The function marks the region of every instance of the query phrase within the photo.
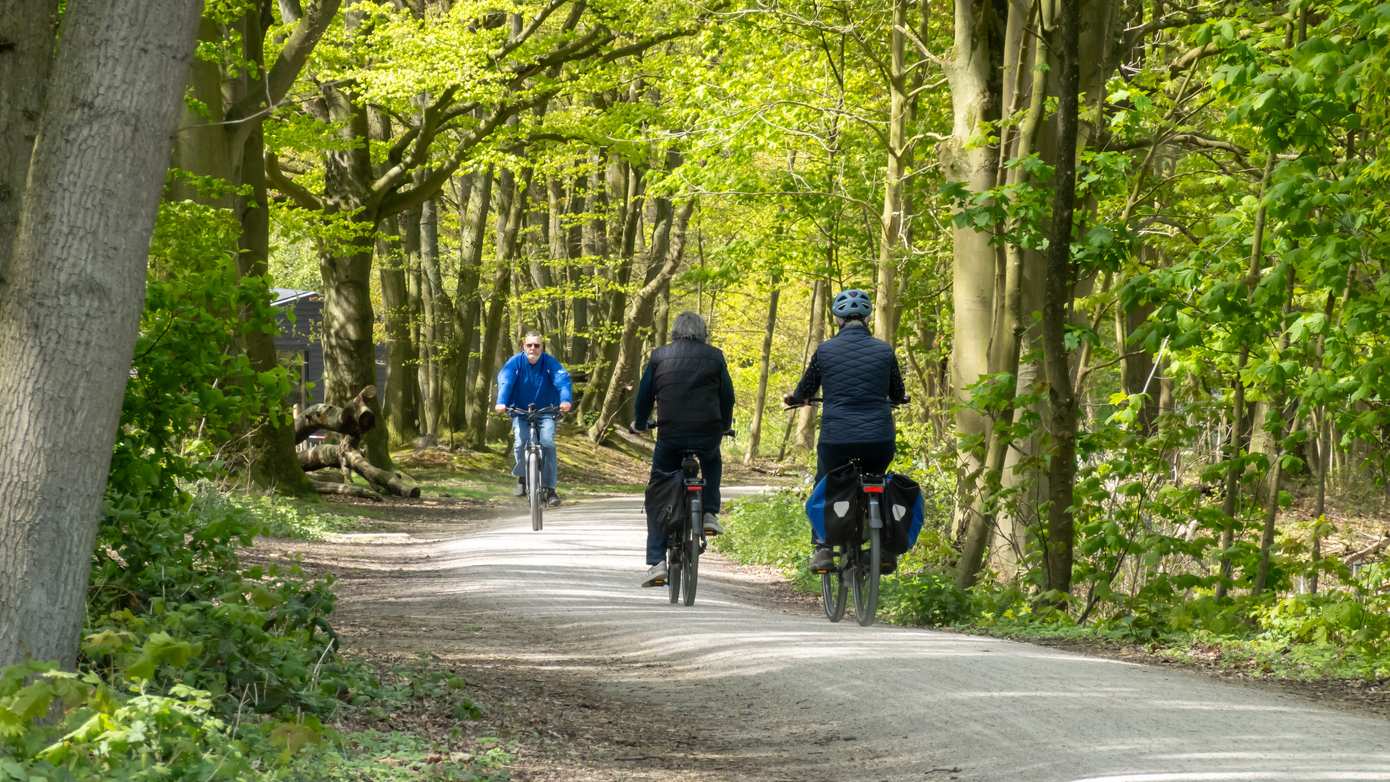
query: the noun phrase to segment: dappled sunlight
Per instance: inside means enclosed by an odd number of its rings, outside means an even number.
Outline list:
[[[685,704],[690,718],[736,730],[726,746],[704,747],[698,763],[732,769],[754,757],[776,766],[790,777],[814,778],[820,763],[852,748],[864,760],[864,779],[932,778],[935,771],[959,767],[961,780],[1049,780],[1087,782],[1214,780],[1390,780],[1390,731],[1379,721],[1327,711],[1297,700],[1181,672],[962,633],[829,622],[809,605],[773,612],[760,602],[765,593],[712,556],[702,561],[697,602],[691,607],[670,605],[666,588],[639,589],[644,563],[645,524],[636,498],[617,498],[548,510],[543,531],[533,532],[526,518],[501,519],[488,530],[410,550],[407,560],[376,567],[397,570],[391,580],[365,578],[353,589],[444,659],[496,664],[542,673],[581,673],[627,697],[667,699]],[[490,622],[544,626],[545,648],[497,650],[487,643]],[[797,758],[769,754],[768,747],[803,746]],[[467,615],[468,630],[456,629],[459,610]]]

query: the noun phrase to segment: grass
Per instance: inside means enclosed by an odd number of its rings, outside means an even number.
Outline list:
[[[1016,586],[988,584],[966,592],[955,587],[951,572],[942,564],[950,560],[949,540],[925,528],[916,548],[901,559],[898,574],[883,578],[879,614],[881,621],[908,626],[936,626],[1015,639],[1073,646],[1109,652],[1120,648],[1155,659],[1285,680],[1381,680],[1390,668],[1384,646],[1377,641],[1382,619],[1368,608],[1359,624],[1348,625],[1339,612],[1348,609],[1344,600],[1304,608],[1281,601],[1278,617],[1266,606],[1260,626],[1252,618],[1215,631],[1198,624],[1163,626],[1142,633],[1142,626],[1128,627],[1122,617],[1080,625],[1048,605],[1037,603]],[[725,534],[715,540],[715,548],[739,562],[776,567],[797,589],[814,594],[820,584],[803,566],[810,549],[808,527],[798,491],[783,491],[772,495],[736,501],[726,514]]]

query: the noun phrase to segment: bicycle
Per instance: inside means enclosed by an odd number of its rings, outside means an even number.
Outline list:
[[[860,473],[860,490],[864,494],[867,513],[860,513],[858,535],[845,542],[831,545],[832,560],[837,563],[835,568],[821,572],[823,609],[830,622],[838,622],[843,617],[847,604],[847,591],[853,591],[856,621],[862,626],[870,626],[875,622],[879,595],[882,559],[882,534],[883,524],[881,500],[885,485],[884,475]]]
[[[847,593],[853,591],[857,623],[866,627],[875,623],[881,581],[883,520],[881,503],[886,483],[885,475],[861,472],[858,460],[851,460],[860,474],[860,490],[863,496],[866,512],[858,515],[859,532],[848,541],[830,545],[832,560],[836,565],[832,569],[821,571],[822,601],[825,614],[832,623],[838,622],[843,618],[847,605]],[[805,399],[804,405],[822,402],[820,398]],[[797,405],[790,405],[786,409],[794,409]]]
[[[683,450],[681,468],[685,500],[677,528],[667,535],[667,576],[668,596],[671,604],[683,603],[687,607],[693,605],[697,590],[699,557],[707,549],[707,540],[704,531],[703,491],[705,487],[697,450]],[[723,433],[723,437],[733,437],[735,433],[731,428]],[[656,428],[656,422],[648,421],[647,429]]]
[[[543,525],[544,494],[541,473],[544,455],[540,443],[539,429],[541,420],[547,417],[558,419],[563,413],[558,406],[547,406],[539,408],[532,406],[527,408],[507,407],[507,413],[524,417],[529,427],[529,439],[524,449],[525,469],[525,480],[533,531],[540,531]]]

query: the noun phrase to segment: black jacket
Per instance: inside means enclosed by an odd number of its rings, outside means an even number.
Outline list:
[[[679,339],[654,351],[643,373],[635,401],[635,423],[643,428],[652,415],[653,404],[657,407],[658,439],[667,440],[717,439],[732,425],[734,390],[723,353],[718,349],[693,339]]]
[[[822,430],[819,442],[831,444],[860,443],[894,441],[895,431],[890,401],[900,403],[906,399],[900,367],[893,349],[886,343],[871,336],[866,327],[859,321],[850,321],[832,338],[819,345],[791,397],[800,402],[815,396],[817,389],[823,388]]]

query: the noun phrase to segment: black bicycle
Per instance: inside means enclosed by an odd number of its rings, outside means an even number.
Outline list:
[[[703,522],[703,494],[705,483],[701,474],[701,466],[697,450],[684,450],[682,456],[681,467],[684,498],[681,512],[675,526],[667,535],[666,561],[668,573],[666,581],[670,603],[691,606],[695,602],[698,580],[699,556],[705,552],[707,545]],[[723,433],[723,437],[733,437],[735,432],[731,429]],[[648,421],[647,429],[656,429],[656,422]]]
[[[524,475],[533,531],[540,531],[543,526],[544,489],[542,485],[542,469],[544,456],[539,435],[540,421],[548,417],[557,419],[563,414],[559,406],[546,406],[538,408],[532,406],[527,408],[508,407],[506,412],[526,418],[529,429],[529,438],[524,450]]]
[[[856,620],[862,626],[869,626],[875,622],[881,578],[883,521],[881,503],[886,479],[881,475],[860,473],[860,489],[865,499],[858,520],[858,534],[851,536],[847,541],[831,545],[833,568],[821,572],[823,607],[827,618],[832,622],[838,622],[843,617],[847,603],[847,591],[853,591]]]
[[[860,475],[860,490],[863,495],[862,510],[857,520],[858,534],[850,536],[849,540],[831,546],[833,568],[820,571],[824,612],[831,622],[839,622],[843,617],[847,604],[847,593],[852,590],[857,622],[862,626],[872,625],[876,618],[882,571],[882,533],[883,527],[882,498],[885,488],[885,475],[860,472],[857,461],[855,466]],[[820,397],[803,401],[802,405],[788,405],[787,409],[821,402]]]

